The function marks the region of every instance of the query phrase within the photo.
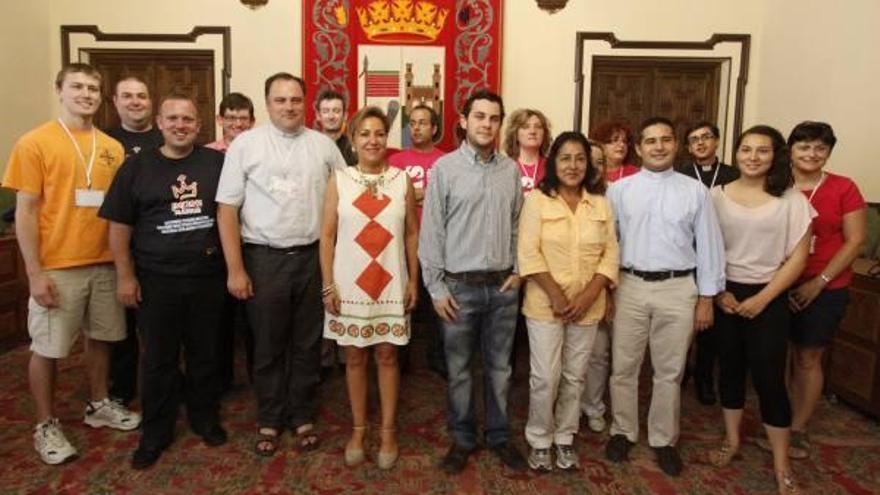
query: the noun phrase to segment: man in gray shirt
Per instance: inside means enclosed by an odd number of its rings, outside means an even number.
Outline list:
[[[442,462],[442,467],[447,473],[456,474],[465,468],[470,454],[476,449],[477,439],[473,397],[473,380],[470,363],[477,346],[481,350],[486,380],[486,441],[493,452],[512,470],[526,469],[525,460],[510,442],[507,400],[512,372],[510,362],[519,301],[518,292],[520,281],[515,268],[518,219],[523,200],[518,169],[513,160],[495,154],[495,144],[504,114],[503,101],[499,96],[486,90],[474,92],[466,101],[460,119],[460,125],[467,135],[458,149],[438,159],[433,168],[424,203],[419,255],[426,284],[436,311],[442,319],[449,385],[448,396],[447,427],[453,443]]]
[[[345,163],[334,142],[323,134],[304,127],[305,84],[302,79],[286,73],[278,73],[268,78],[265,84],[266,109],[271,122],[240,134],[227,150],[216,197],[218,205],[217,221],[228,272],[227,288],[234,297],[246,301],[248,319],[254,335],[253,381],[258,404],[258,439],[254,448],[258,455],[269,456],[277,451],[279,434],[285,426],[295,433],[299,450],[312,450],[318,443],[312,426],[316,418],[323,314],[317,249],[326,184],[333,169],[345,167]]]

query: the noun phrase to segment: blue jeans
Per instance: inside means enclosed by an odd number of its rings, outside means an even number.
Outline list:
[[[476,429],[471,364],[474,351],[481,350],[485,377],[486,441],[491,448],[506,443],[509,439],[509,426],[507,404],[512,372],[510,360],[513,345],[519,301],[518,290],[509,289],[503,293],[499,291],[500,285],[491,284],[475,286],[459,281],[447,279],[446,283],[452,296],[459,306],[457,319],[453,322],[443,322],[444,345],[448,372],[448,400],[447,423],[448,431],[454,442],[465,448],[472,449],[476,447]]]

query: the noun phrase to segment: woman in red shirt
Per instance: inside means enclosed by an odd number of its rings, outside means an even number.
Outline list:
[[[855,183],[847,177],[827,172],[824,168],[836,142],[836,138],[830,125],[819,122],[802,122],[793,129],[788,139],[795,185],[808,199],[819,215],[813,220],[813,233],[807,265],[796,287],[790,294],[790,307],[794,313],[790,338],[794,346],[790,383],[793,411],[790,456],[803,458],[809,455],[810,444],[806,435],[807,424],[815,409],[823,387],[822,355],[831,342],[849,301],[848,288],[852,278],[851,264],[857,256],[866,238],[866,204]]]
[[[600,144],[605,154],[605,174],[606,182],[610,184],[624,177],[635,174],[640,168],[632,164],[635,157],[632,131],[627,125],[621,122],[605,122],[596,126],[590,133],[590,140]]]
[[[545,171],[545,159],[552,140],[550,123],[544,114],[538,110],[532,109],[518,109],[511,114],[505,131],[503,148],[505,153],[517,163],[521,176],[522,190],[524,194],[531,192],[543,178]]]

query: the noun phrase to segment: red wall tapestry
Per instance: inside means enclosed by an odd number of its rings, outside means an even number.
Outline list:
[[[438,145],[447,150],[455,147],[454,130],[462,104],[473,90],[485,88],[500,92],[502,0],[303,0],[303,74],[308,87],[307,123],[314,124],[314,99],[321,90],[328,88],[338,91],[346,97],[350,116],[365,105],[377,105],[393,118],[389,147],[404,148],[410,143],[407,128],[408,110],[421,102],[437,110],[443,119]]]

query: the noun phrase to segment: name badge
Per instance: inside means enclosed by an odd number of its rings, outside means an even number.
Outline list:
[[[297,188],[297,183],[293,180],[287,180],[277,177],[273,177],[270,181],[270,190],[274,193],[279,194],[283,196],[293,196]]]
[[[82,189],[77,189],[75,192],[75,205],[79,207],[99,207],[102,205],[104,198],[104,191],[100,190]]]
[[[809,250],[809,254],[814,254],[815,252],[815,248],[817,237],[816,235],[812,235],[810,241]]]

